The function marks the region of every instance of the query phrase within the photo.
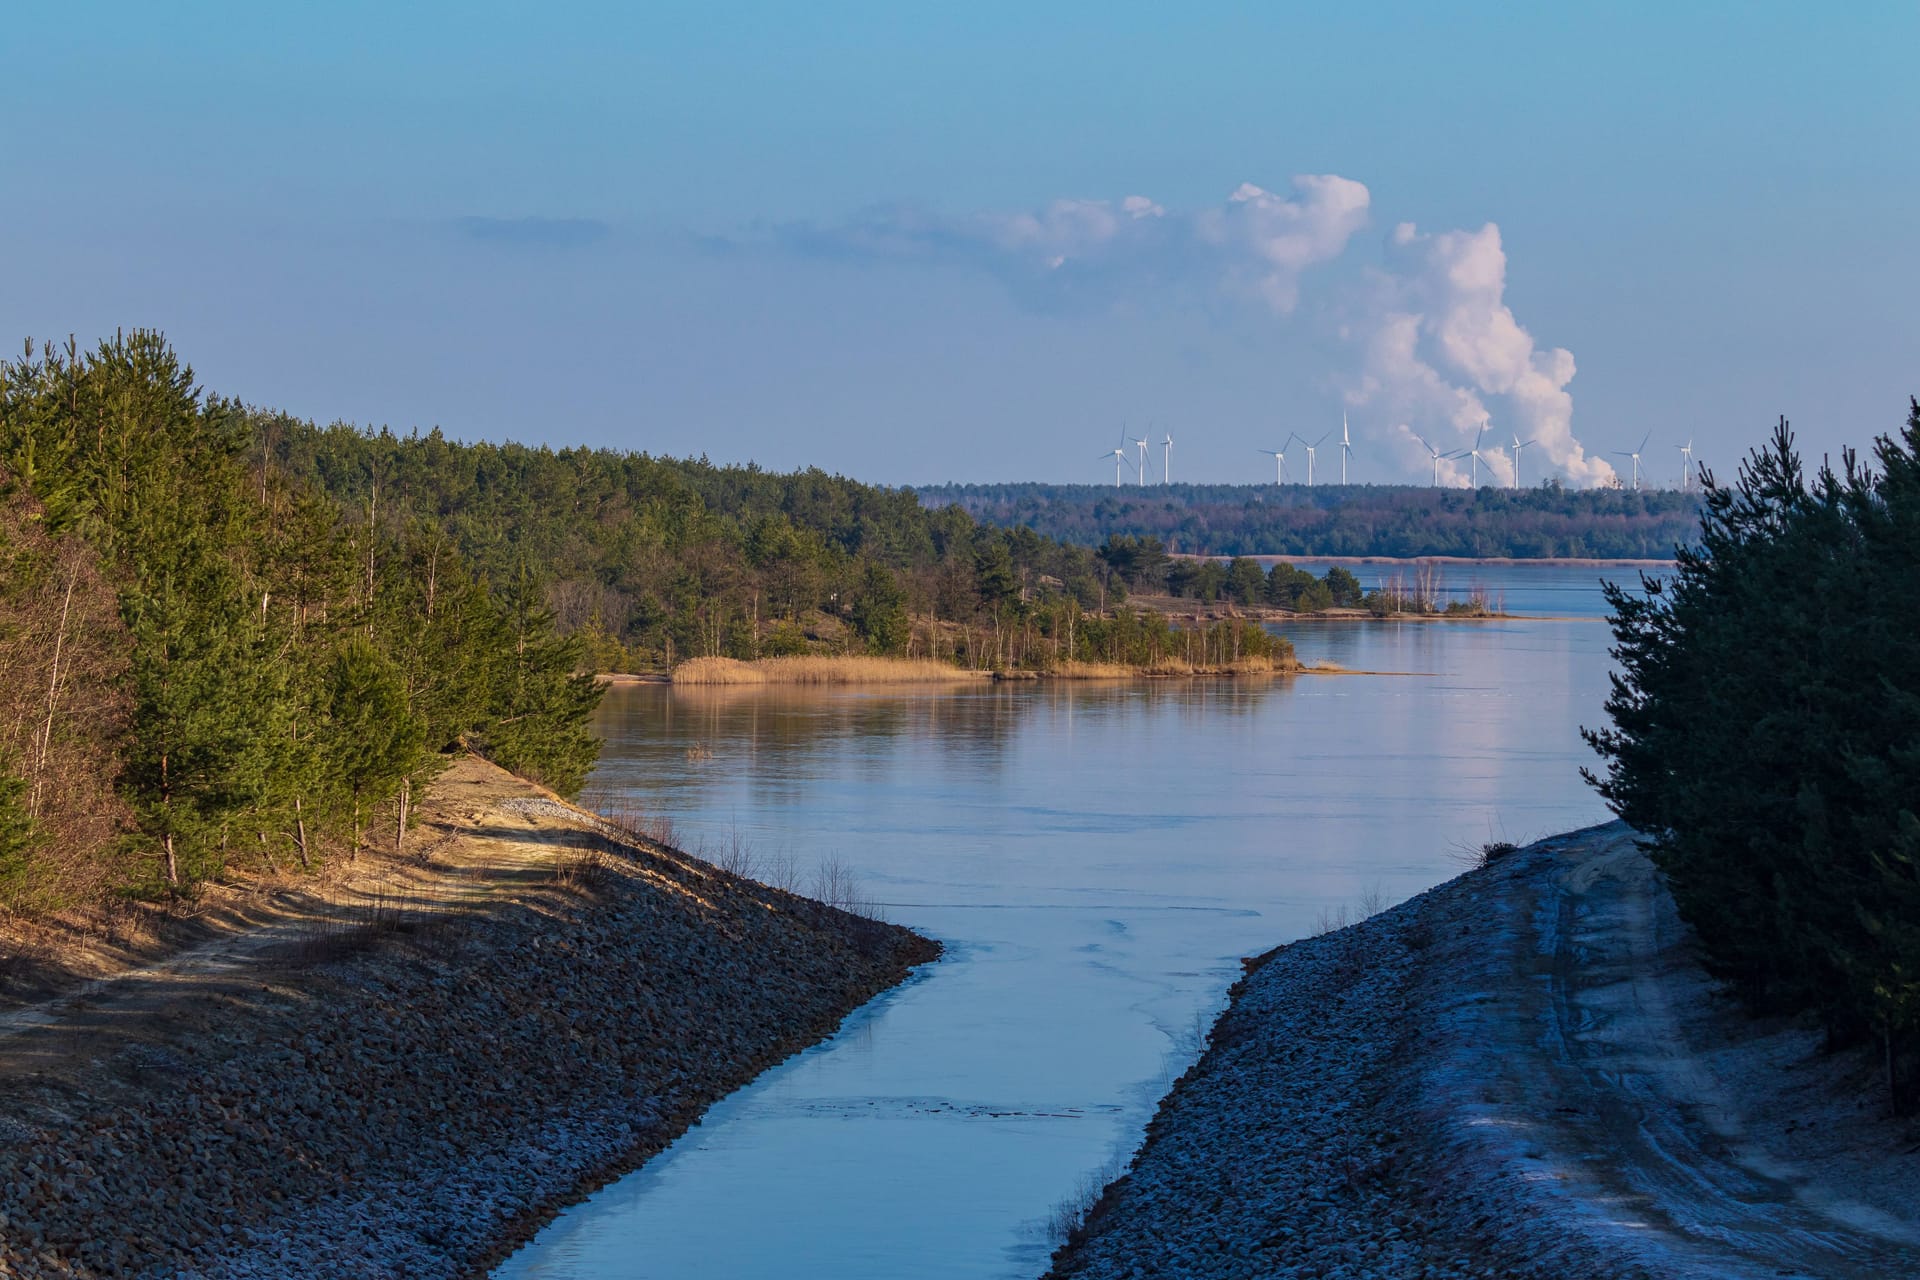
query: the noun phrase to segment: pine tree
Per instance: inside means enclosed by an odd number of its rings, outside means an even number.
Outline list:
[[[363,637],[355,636],[344,641],[333,654],[327,685],[327,713],[319,741],[320,776],[338,804],[346,806],[351,832],[350,857],[356,857],[363,843],[364,821],[369,810],[396,795],[411,772],[424,766],[428,755],[424,739],[425,723],[407,707],[402,679],[392,663]]]
[[[1608,765],[1596,784],[1613,809],[1637,828],[1716,970],[1760,1008],[1815,1010],[1836,1042],[1872,1037],[1883,1046],[1890,1091],[1898,1107],[1914,1099],[1920,1028],[1920,753],[1911,728],[1920,718],[1920,637],[1909,615],[1920,586],[1920,404],[1913,404],[1904,435],[1877,443],[1878,473],[1848,455],[1807,481],[1785,422],[1727,488],[1707,481],[1700,544],[1680,549],[1676,574],[1633,591],[1608,588],[1619,665],[1607,707],[1613,726],[1586,734]]]
[[[904,651],[910,631],[905,594],[894,574],[880,564],[870,561],[864,567],[860,584],[852,604],[850,620],[870,652],[894,656]]]
[[[525,567],[511,582],[502,602],[501,645],[496,662],[489,723],[476,745],[494,762],[565,794],[575,794],[584,783],[598,755],[599,744],[587,721],[603,693],[591,674],[580,670],[583,645],[579,636],[559,637],[537,578]]]

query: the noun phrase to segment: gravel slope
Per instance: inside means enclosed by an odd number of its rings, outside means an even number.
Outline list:
[[[1624,827],[1615,824],[1541,842],[1349,929],[1293,944],[1252,963],[1201,1060],[1166,1098],[1129,1173],[1112,1185],[1050,1274],[1059,1277],[1585,1277],[1871,1277],[1920,1274],[1920,1130],[1885,1118],[1871,1063],[1861,1054],[1822,1055],[1816,1034],[1796,1023],[1753,1023],[1728,1006],[1698,967],[1665,890]]]
[[[719,1097],[832,1031],[848,1012],[938,952],[924,938],[734,877],[664,847],[613,846],[592,818],[475,760],[441,780],[434,861],[453,888],[417,910],[367,912],[346,924],[256,930],[14,1016],[0,1031],[0,1276],[455,1276],[477,1274],[567,1203],[664,1147]]]

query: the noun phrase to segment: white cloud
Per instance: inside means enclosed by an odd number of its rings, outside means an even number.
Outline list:
[[[1292,181],[1301,198],[1287,199],[1250,183],[1242,183],[1223,207],[1201,211],[1194,217],[1194,228],[1201,240],[1217,249],[1229,266],[1229,278],[1251,287],[1280,313],[1290,312],[1297,303],[1300,277],[1311,266],[1340,257],[1352,236],[1367,222],[1371,196],[1363,184],[1334,175],[1302,175]]]
[[[1371,412],[1355,417],[1356,430],[1386,442],[1411,478],[1430,478],[1434,464],[1419,435],[1446,453],[1471,448],[1488,422],[1479,469],[1470,460],[1442,462],[1442,482],[1512,482],[1512,442],[1528,441],[1526,479],[1557,472],[1577,484],[1605,483],[1615,475],[1608,463],[1588,455],[1572,432],[1574,357],[1564,348],[1541,348],[1505,302],[1507,260],[1498,225],[1430,233],[1403,221],[1388,235],[1388,264],[1357,295],[1332,298],[1352,318],[1341,328],[1357,364],[1343,376],[1348,405]],[[1219,204],[1182,213],[1137,193],[1118,200],[1062,199],[1032,210],[945,217],[913,209],[880,209],[838,226],[792,225],[774,230],[775,243],[801,252],[850,258],[954,262],[993,272],[1035,299],[1146,296],[1166,285],[1197,285],[1258,302],[1282,316],[1295,312],[1314,267],[1340,259],[1371,216],[1370,192],[1362,183],[1331,174],[1296,176],[1287,196],[1245,182]]]
[[[791,225],[775,230],[777,243],[806,253],[874,259],[915,259],[968,263],[1005,275],[1044,278],[1070,268],[1075,279],[1101,278],[1119,287],[1151,280],[1199,277],[1225,288],[1248,291],[1284,313],[1298,301],[1300,277],[1313,266],[1337,259],[1367,219],[1369,199],[1365,185],[1333,175],[1306,175],[1292,180],[1297,195],[1288,198],[1245,183],[1220,205],[1184,213],[1173,212],[1145,195],[1129,195],[1118,201],[1064,198],[1032,210],[945,217],[910,208],[879,209],[839,226]]]
[[[1498,227],[1490,222],[1476,231],[1421,232],[1411,223],[1400,223],[1389,238],[1396,262],[1382,282],[1383,312],[1373,324],[1362,374],[1349,393],[1350,404],[1377,406],[1399,420],[1426,424],[1434,445],[1446,452],[1472,448],[1480,439],[1482,459],[1493,482],[1511,483],[1514,465],[1508,448],[1517,440],[1527,443],[1535,477],[1552,469],[1576,483],[1601,484],[1614,475],[1607,462],[1588,456],[1572,431],[1573,400],[1566,388],[1577,370],[1572,353],[1562,348],[1540,349],[1504,301],[1507,262]],[[1457,470],[1471,477],[1474,468],[1470,459]],[[1486,397],[1504,397],[1504,404],[1489,407]]]

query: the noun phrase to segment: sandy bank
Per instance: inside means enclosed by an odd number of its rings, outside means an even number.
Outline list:
[[[76,988],[52,1001],[0,1012],[0,1276],[456,1276],[478,1274],[565,1204],[659,1151],[719,1097],[831,1031],[847,1013],[936,952],[918,936],[732,876],[664,847],[614,843],[592,817],[476,760],[456,764],[423,804],[425,872],[390,896],[375,891],[330,914],[285,912],[157,963]]]
[[[749,661],[722,657],[702,657],[685,660],[672,669],[671,682],[677,686],[850,685],[951,683],[985,680],[989,672],[966,669],[941,660],[848,655],[816,655],[762,658]]]
[[[1051,1274],[1060,1277],[1184,1276],[1447,1277],[1877,1277],[1920,1274],[1920,1131],[1886,1118],[1870,1054],[1823,1055],[1817,1033],[1798,1023],[1749,1021],[1726,1003],[1700,969],[1654,871],[1618,824],[1541,842],[1349,929],[1296,943],[1253,963],[1201,1059],[1166,1098],[1129,1173],[1113,1185]]]

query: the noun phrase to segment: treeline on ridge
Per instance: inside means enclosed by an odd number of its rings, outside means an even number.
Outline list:
[[[1784,420],[1769,447],[1755,453],[1729,488],[1708,484],[1698,545],[1681,547],[1677,573],[1634,590],[1608,587],[1619,667],[1607,707],[1613,726],[1586,734],[1607,764],[1596,785],[1615,812],[1638,829],[1717,970],[1757,1008],[1816,1012],[1834,1042],[1878,1041],[1895,1107],[1910,1110],[1920,1095],[1920,651],[1913,601],[1920,596],[1920,403],[1912,402],[1903,433],[1876,441],[1874,468],[1847,453],[1838,472],[1823,464],[1809,485]]]
[[[468,748],[564,792],[579,787],[598,750],[586,724],[598,691],[582,670],[580,641],[559,634],[535,569],[525,558],[496,557],[482,578],[431,514],[402,500],[353,509],[277,467],[260,465],[256,413],[197,388],[192,373],[158,334],[134,331],[84,351],[28,345],[20,360],[0,364],[0,722],[0,910],[41,913],[120,891],[181,895],[238,861],[304,865],[362,848],[377,812],[389,843],[404,840],[408,797],[455,749]]]
[[[1127,486],[1008,483],[923,486],[916,491],[929,506],[957,506],[990,525],[1029,527],[1046,537],[1092,546],[1114,536],[1157,538],[1168,550],[1186,555],[1328,557],[1361,556],[1420,557],[1664,559],[1694,532],[1700,494],[1663,488],[1575,490],[1551,484],[1520,490],[1484,486],[1476,490],[1374,485],[1167,485]]]
[[[589,661],[600,670],[663,671],[690,657],[760,658],[809,653],[853,653],[936,658],[974,667],[1017,667],[1068,660],[1134,661],[1121,637],[1158,635],[1151,628],[1103,629],[1085,615],[1110,610],[1125,599],[1125,585],[1094,551],[1016,528],[979,524],[958,507],[925,507],[912,491],[864,484],[815,469],[788,474],[613,450],[454,442],[439,432],[400,434],[339,424],[323,428],[282,415],[256,414],[253,426],[263,460],[353,512],[400,502],[430,518],[486,580],[500,584],[526,563],[539,567],[560,629],[583,637]],[[1166,656],[1143,639],[1142,660]]]

